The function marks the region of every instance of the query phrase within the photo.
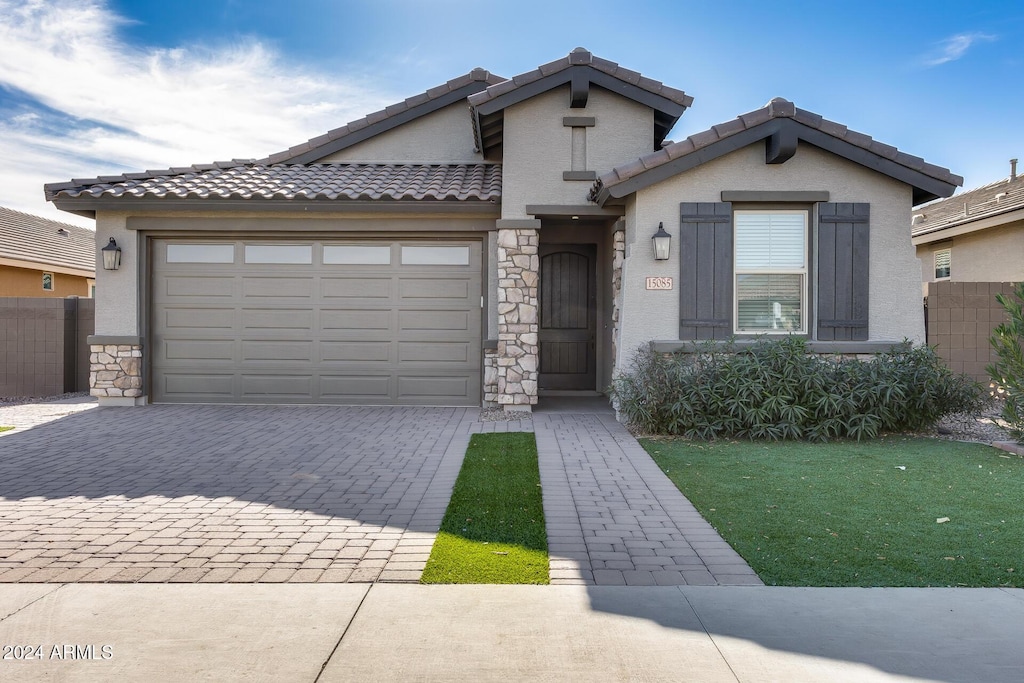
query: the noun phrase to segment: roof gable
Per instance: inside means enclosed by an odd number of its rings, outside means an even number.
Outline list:
[[[283,163],[294,164],[311,163],[426,115],[432,113],[481,91],[489,86],[502,83],[505,79],[478,67],[469,73],[374,113],[283,151],[261,159],[260,163],[272,164]]]
[[[95,272],[95,234],[92,230],[75,225],[54,221],[38,216],[0,207],[0,258],[27,262],[47,266],[60,267],[82,272],[86,275]]]
[[[487,88],[469,97],[477,146],[489,159],[498,156],[502,145],[503,129],[503,112],[505,108],[566,84],[570,85],[570,108],[582,108],[586,106],[590,86],[595,85],[650,107],[655,113],[655,134],[651,149],[657,148],[677,120],[692,103],[693,98],[681,91],[622,67],[613,62],[596,57],[583,48],[576,48],[567,56]]]
[[[765,141],[767,164],[784,163],[795,154],[798,142],[802,141],[913,186],[913,204],[950,196],[963,179],[944,168],[927,163],[921,158],[907,154],[812,112],[797,108],[793,103],[776,97],[763,108],[744,114],[731,121],[713,127],[637,160],[615,168],[598,179],[590,195],[591,200],[603,205],[611,199],[620,198],[754,143]]]

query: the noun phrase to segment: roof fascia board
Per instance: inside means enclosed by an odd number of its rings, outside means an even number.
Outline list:
[[[1024,221],[1024,207],[1012,211],[959,223],[935,229],[912,236],[912,242],[915,246],[940,241],[970,233],[992,228],[1006,226],[1018,221]]]
[[[696,167],[758,142],[778,131],[778,120],[773,120],[755,128],[749,129],[715,142],[695,151],[643,172],[625,181],[609,187],[602,187],[598,197],[598,203],[603,206],[609,198],[621,199],[640,190],[668,179]]]
[[[48,263],[19,259],[11,258],[0,256],[0,266],[6,266],[24,269],[58,273],[91,279],[95,277],[95,271],[92,271]]]
[[[590,84],[597,85],[605,89],[633,100],[657,110],[668,113],[678,118],[687,107],[598,70],[588,65],[574,65],[562,70],[548,75],[526,84],[474,107],[478,117],[494,113],[565,84],[570,83],[576,78],[586,77]]]
[[[488,84],[483,81],[475,81],[457,89],[343,136],[308,151],[275,163],[294,164],[302,164],[311,163],[319,159],[347,148],[444,108],[486,88]]]
[[[324,212],[345,213],[404,214],[435,214],[476,215],[494,217],[500,215],[500,203],[486,201],[373,201],[329,200],[309,201],[252,199],[234,200],[202,199],[191,200],[173,199],[128,199],[122,198],[100,199],[70,198],[53,200],[57,208],[74,213],[80,213],[87,210],[94,215],[96,211],[206,211],[251,212],[267,211],[285,213],[320,213]]]
[[[529,204],[524,207],[527,214],[537,217],[569,217],[574,216],[597,217],[620,217],[624,215],[625,211],[624,207],[619,206],[607,208],[596,206],[592,204],[584,205],[535,205]]]
[[[367,233],[400,232],[482,232],[495,230],[495,221],[494,217],[452,217],[430,216],[416,220],[396,221],[383,217],[366,216],[340,219],[325,217],[316,217],[301,221],[278,217],[241,217],[229,219],[210,217],[191,218],[168,216],[132,216],[127,219],[126,226],[128,230],[172,235],[189,233],[200,234],[290,233],[359,232]]]
[[[698,150],[641,173],[628,180],[608,188],[602,188],[598,196],[598,202],[603,205],[608,197],[621,198],[678,174],[777,134],[791,135],[795,132],[797,139],[910,185],[914,188],[914,204],[927,200],[918,198],[924,196],[933,198],[950,196],[955,189],[954,185],[936,179],[896,163],[879,155],[788,118],[776,118],[754,127],[714,142]],[[782,133],[783,128],[791,129]]]

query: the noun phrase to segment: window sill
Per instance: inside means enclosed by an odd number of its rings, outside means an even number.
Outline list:
[[[807,340],[807,349],[813,353],[828,354],[859,354],[880,353],[889,351],[896,347],[903,346],[905,342],[901,341],[823,341]],[[724,347],[731,345],[740,350],[752,347],[764,336],[758,338],[744,339],[738,339],[730,341],[656,340],[649,342],[651,349],[658,353],[693,353],[708,344]]]

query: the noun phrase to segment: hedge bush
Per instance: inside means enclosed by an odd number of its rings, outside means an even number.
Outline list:
[[[870,439],[883,432],[921,429],[950,413],[979,411],[983,395],[981,387],[964,376],[954,375],[929,347],[905,344],[866,361],[809,353],[804,339],[788,337],[774,340],[761,339],[747,348],[711,343],[698,347],[694,353],[658,354],[644,347],[635,354],[632,370],[615,379],[610,393],[626,423],[646,434],[681,435],[702,441],[726,437],[777,440],[787,439],[820,441],[839,438]]]
[[[1001,416],[1009,423],[1011,432],[1018,442],[1024,443],[1024,281],[1015,286],[1012,298],[1002,294],[997,294],[995,299],[1004,307],[1009,321],[1000,324],[994,330],[990,342],[998,358],[996,362],[988,366],[987,370],[994,382],[1000,389],[1005,401]]]

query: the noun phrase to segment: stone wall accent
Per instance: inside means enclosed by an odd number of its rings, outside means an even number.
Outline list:
[[[488,409],[498,407],[498,376],[497,349],[486,348],[483,352],[483,370],[484,374],[483,385],[483,407]]]
[[[611,339],[613,366],[612,371],[613,378],[617,371],[618,353],[620,338],[620,322],[621,314],[623,266],[625,258],[625,230],[618,226],[613,234],[612,297],[612,332]]]
[[[509,409],[513,406],[522,407],[536,404],[538,379],[538,316],[539,232],[534,228],[498,229],[498,346],[496,356],[497,378],[497,403]]]
[[[136,398],[142,396],[142,345],[90,345],[90,395],[100,397],[113,397]]]

